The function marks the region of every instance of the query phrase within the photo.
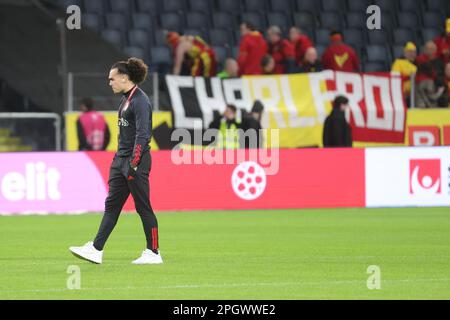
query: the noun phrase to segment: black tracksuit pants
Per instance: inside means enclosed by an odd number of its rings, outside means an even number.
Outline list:
[[[103,218],[96,237],[94,241],[94,247],[98,250],[102,250],[109,236],[113,230],[117,222],[122,209],[130,193],[134,200],[136,209],[142,221],[147,243],[147,248],[155,252],[158,250],[158,227],[157,220],[150,203],[149,192],[149,173],[151,169],[151,158],[150,151],[143,153],[134,178],[130,180],[128,178],[130,167],[130,157],[123,157],[115,156],[110,169],[109,179],[108,183],[109,187],[109,192],[105,202],[105,210]]]

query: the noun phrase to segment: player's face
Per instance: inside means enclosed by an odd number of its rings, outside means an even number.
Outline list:
[[[236,115],[235,116],[235,112],[230,108],[226,108],[224,114],[225,118],[229,120],[234,120]]]
[[[289,37],[290,41],[294,42],[295,41],[296,41],[299,35],[296,29],[292,28],[289,31]]]
[[[242,36],[246,35],[248,33],[248,29],[246,25],[247,24],[241,24],[240,27],[240,32]]]
[[[273,32],[268,32],[268,36],[269,42],[274,44],[280,40],[280,36],[277,34]]]
[[[275,68],[275,63],[273,58],[271,58],[266,66],[263,68],[266,73],[272,73]]]
[[[115,94],[122,93],[124,89],[124,86],[126,82],[126,76],[118,73],[117,68],[115,68],[110,70],[109,77],[109,84]]]
[[[447,63],[447,64],[445,68],[445,75],[448,77],[446,78],[450,78],[450,63]]]
[[[231,77],[235,77],[238,75],[239,67],[236,61],[231,59],[226,61],[226,69],[229,74]]]
[[[317,53],[317,52],[314,48],[310,48],[306,51],[305,56],[305,60],[310,63],[312,63],[316,62],[318,58]]]
[[[414,50],[406,50],[405,49],[404,54],[406,58],[407,59],[411,61],[414,61],[417,55],[417,52]]]
[[[342,104],[340,108],[341,108],[341,110],[345,112],[346,110],[350,108],[349,104],[347,102],[346,104]]]

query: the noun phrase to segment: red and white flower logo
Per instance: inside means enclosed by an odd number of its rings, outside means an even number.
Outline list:
[[[261,196],[265,189],[266,185],[266,174],[264,170],[260,165],[255,162],[243,162],[236,167],[233,172],[231,181],[233,190],[239,198],[246,200],[254,200]]]
[[[441,163],[440,159],[410,159],[410,193],[416,195],[432,195],[441,193]]]

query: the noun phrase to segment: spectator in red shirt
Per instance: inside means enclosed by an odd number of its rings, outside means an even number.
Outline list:
[[[436,38],[434,41],[437,47],[437,55],[446,65],[450,60],[450,18],[447,18],[446,23],[446,33],[441,36]]]
[[[423,53],[417,56],[416,60],[417,64],[419,64],[430,61],[437,57],[437,48],[436,44],[432,41],[427,41],[424,47]]]
[[[439,106],[439,100],[443,95],[445,91],[445,87],[443,86],[438,87],[433,77],[433,69],[430,61],[423,63],[419,65],[416,77],[415,102],[415,108],[435,108]]]
[[[290,28],[289,33],[289,37],[291,42],[294,47],[295,53],[295,58],[296,64],[297,66],[301,66],[302,62],[303,62],[304,56],[308,48],[313,47],[313,43],[311,39],[306,35],[304,35],[299,27],[294,26]]]
[[[432,41],[428,41],[424,47],[423,53],[416,58],[416,62],[418,66],[424,63],[429,63],[432,69],[432,74],[433,80],[438,83],[436,84],[441,87],[444,83],[444,70],[445,66],[441,59],[437,58],[437,48],[436,44]]]
[[[359,64],[359,60],[353,48],[345,44],[343,41],[342,33],[333,30],[330,34],[330,39],[331,43],[325,51],[322,57],[322,61],[323,69],[327,69],[337,71],[354,72],[358,72],[360,68]]]
[[[267,32],[269,43],[269,53],[273,58],[275,62],[275,74],[280,74],[289,73],[293,72],[295,65],[295,50],[293,46],[287,39],[283,39],[281,29],[277,26],[270,26]]]
[[[240,46],[238,57],[238,61],[240,73],[240,75],[255,75],[262,74],[261,64],[260,63],[262,58],[267,52],[267,44],[264,38],[260,32],[256,31],[254,27],[248,22],[243,22],[240,27],[240,31],[242,36]]]

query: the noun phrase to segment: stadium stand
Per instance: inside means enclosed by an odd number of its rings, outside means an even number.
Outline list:
[[[383,45],[389,43],[390,41],[389,33],[386,31],[382,29],[383,30],[374,30],[370,32],[368,32],[368,44],[373,45]]]
[[[74,32],[66,32],[67,42],[67,62],[71,72],[77,73],[86,71],[101,74],[110,67],[112,62],[123,59],[127,56],[124,51],[125,47],[131,46],[127,34],[115,29],[109,29],[106,24],[106,17],[108,13],[113,13],[109,1],[100,1],[101,5],[88,5],[89,15],[86,9],[86,3],[93,3],[81,0],[59,1],[45,1],[47,15],[38,7],[27,1],[0,1],[2,16],[2,22],[8,31],[0,33],[1,55],[0,79],[6,80],[9,86],[19,93],[23,98],[14,103],[2,104],[8,108],[12,105],[16,106],[14,111],[42,111],[62,113],[64,111],[62,102],[61,61],[59,39],[60,35],[55,23],[56,17],[67,17],[66,10],[62,10],[61,6],[71,4],[79,4],[82,11],[81,29]],[[79,81],[74,89],[86,96],[102,97],[101,105],[106,107],[117,104],[117,98],[110,95],[110,89],[104,76],[100,76],[96,82],[90,81]],[[103,33],[111,41],[116,41],[117,48],[101,38]],[[129,15],[125,14],[127,30],[131,30]],[[135,6],[130,6],[130,14],[135,12]],[[149,52],[144,52],[147,57]]]
[[[294,12],[293,15],[293,19],[294,25],[298,26],[298,27],[311,29],[315,27],[317,23],[316,24],[316,19],[314,15],[312,13],[308,12]]]
[[[426,42],[442,32],[445,19],[449,12],[450,6],[446,0],[323,0],[316,1],[304,0],[229,0],[225,1],[209,0],[168,0],[164,1],[150,0],[102,0],[98,1],[82,0],[56,0],[63,7],[70,3],[79,4],[85,14],[84,24],[124,50],[124,48],[137,47],[145,50],[144,55],[146,61],[154,64],[148,46],[165,46],[162,30],[169,29],[202,36],[214,46],[226,49],[227,55],[220,54],[219,64],[223,64],[223,59],[233,55],[233,48],[239,46],[239,22],[244,20],[252,23],[261,31],[265,33],[269,25],[278,25],[285,34],[291,25],[298,25],[319,46],[327,46],[329,29],[337,29],[343,31],[345,41],[355,47],[362,61],[371,62],[370,69],[375,68],[365,49],[368,45],[384,45],[389,54],[377,62],[387,66],[391,65],[395,47],[403,45],[408,41],[414,41],[420,48]],[[369,30],[365,28],[367,16],[366,11],[369,4],[378,5],[382,11],[382,30]],[[147,40],[144,40],[144,33],[137,31],[141,29],[148,32]]]
[[[111,0],[110,3],[111,12],[124,13],[129,14],[131,11],[132,2],[127,1],[115,0]]]
[[[151,39],[148,31],[144,29],[132,29],[128,31],[128,41],[130,46],[139,47],[144,50],[148,51],[150,47],[150,39]],[[145,53],[144,56],[145,58]]]
[[[160,13],[160,9],[159,5],[160,1],[158,0],[137,0],[136,3],[136,10],[139,12],[143,12],[151,14],[154,16],[156,16]]]
[[[187,26],[188,28],[201,29],[208,29],[210,26],[210,21],[208,16],[206,13],[200,12],[191,11],[186,13],[186,18]]]
[[[259,12],[263,13],[267,12],[269,8],[268,9],[267,1],[265,0],[244,0],[244,6],[247,12],[248,11]]]
[[[153,32],[156,23],[153,19],[151,15],[147,13],[133,13],[131,16],[132,27],[136,29],[140,29],[145,30],[151,32]]]
[[[189,9],[193,11],[204,12],[202,13],[210,14],[212,10],[212,2],[209,0],[189,0],[188,3]]]
[[[212,15],[212,23],[215,28],[219,28],[226,29],[232,28],[234,30],[236,29],[237,25],[236,21],[234,16],[227,12],[214,12]]]
[[[103,24],[100,17],[95,13],[85,13],[83,16],[82,24],[87,27],[91,29],[96,32],[98,32],[103,28]]]
[[[279,26],[284,33],[286,33],[289,28],[293,25],[291,18],[291,15],[283,12],[274,12],[272,13],[268,13],[267,16],[268,25],[274,25]]]
[[[214,46],[225,46],[230,47],[233,43],[233,39],[232,35],[228,30],[222,29],[210,29],[209,32],[210,43]]]
[[[366,12],[367,8],[371,3],[371,1],[367,0],[348,0],[347,4],[347,8],[349,12],[357,13]]]
[[[161,1],[163,11],[168,12],[176,12],[183,13],[185,12],[187,8],[186,4],[184,0],[163,0],[165,1]]]
[[[281,12],[288,13],[292,12],[295,6],[293,1],[285,0],[270,0],[270,5],[269,9],[274,12]]]

